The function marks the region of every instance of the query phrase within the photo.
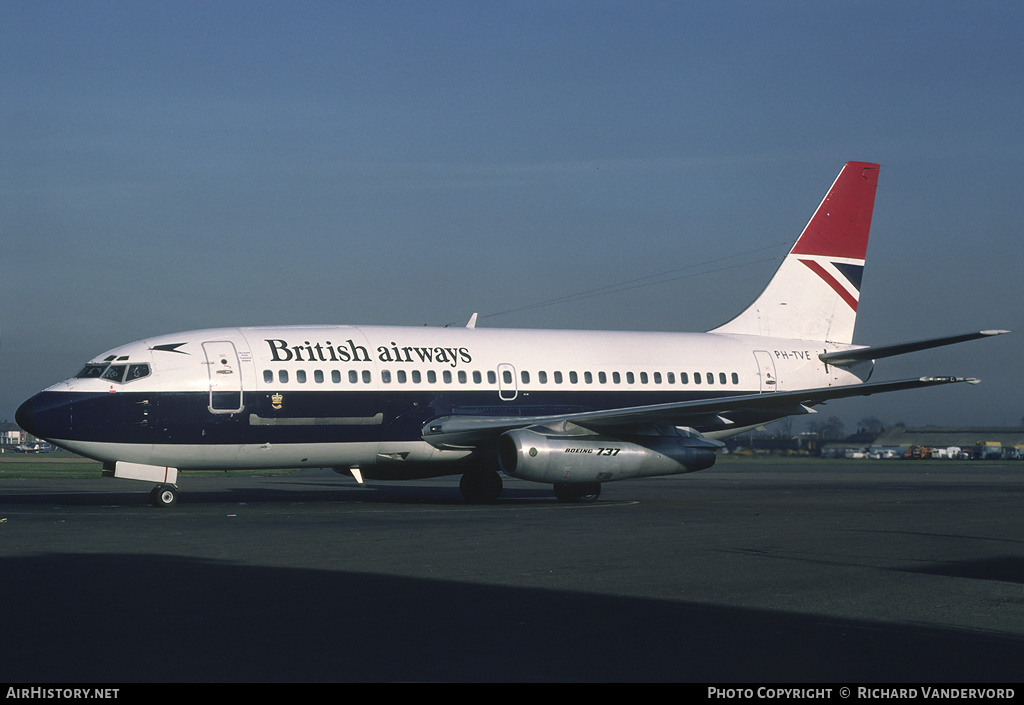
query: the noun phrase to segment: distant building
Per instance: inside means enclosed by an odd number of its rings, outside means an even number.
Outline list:
[[[1024,459],[1024,427],[914,427],[896,426],[887,430],[872,442],[869,451],[895,451],[900,457],[916,448],[925,449],[935,457],[949,458],[970,456],[975,459]]]
[[[0,447],[12,446],[16,446],[28,440],[27,434],[19,427],[15,423],[5,422],[0,425]]]

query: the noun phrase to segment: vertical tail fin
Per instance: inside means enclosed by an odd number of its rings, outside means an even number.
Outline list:
[[[847,162],[791,250],[766,288],[753,304],[736,318],[710,332],[714,333],[755,335],[843,343],[852,343],[864,263],[880,165],[864,162]]]

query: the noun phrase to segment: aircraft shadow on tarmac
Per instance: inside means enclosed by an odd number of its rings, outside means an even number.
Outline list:
[[[384,483],[360,486],[315,478],[290,481],[286,483],[245,485],[245,478],[235,478],[229,486],[221,483],[215,489],[202,479],[183,484],[176,507],[154,511],[179,511],[190,506],[217,505],[236,503],[366,503],[446,505],[470,506],[460,494],[456,479],[451,485]],[[148,493],[135,484],[99,489],[96,484],[105,480],[87,480],[80,491],[21,490],[15,493],[0,492],[0,505],[17,504],[68,506],[129,506],[150,507]],[[555,504],[556,500],[549,487],[539,485],[536,489],[529,487],[505,488],[497,504]]]
[[[910,570],[910,572],[960,578],[987,580],[1024,584],[1024,558],[1015,555],[992,557],[969,561],[956,561],[937,564]],[[1024,598],[1020,601],[1024,605]]]
[[[258,566],[168,555],[54,553],[1,559],[5,613],[0,677],[9,682],[502,681],[849,682],[995,682],[1018,679],[1023,640],[974,631],[876,623],[662,600],[326,570]]]

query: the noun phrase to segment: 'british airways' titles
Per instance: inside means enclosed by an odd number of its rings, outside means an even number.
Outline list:
[[[336,345],[329,341],[313,343],[306,341],[299,345],[293,345],[283,339],[266,339],[273,362],[371,362],[369,348],[356,344],[351,338],[341,345]],[[454,368],[460,363],[469,363],[473,361],[468,348],[401,346],[392,341],[389,346],[381,345],[376,348],[378,361],[388,363],[405,363],[446,364]]]

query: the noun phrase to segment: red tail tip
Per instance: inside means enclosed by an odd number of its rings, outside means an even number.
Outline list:
[[[880,166],[874,163],[860,162],[847,162],[795,245],[791,254],[831,256],[859,260],[865,259],[872,214]]]

